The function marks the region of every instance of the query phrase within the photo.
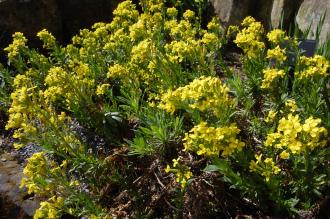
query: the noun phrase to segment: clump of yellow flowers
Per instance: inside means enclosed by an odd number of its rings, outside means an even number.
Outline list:
[[[267,123],[272,123],[276,117],[277,113],[276,111],[272,110],[271,109],[268,113],[268,114],[264,121]]]
[[[59,194],[67,189],[64,187],[71,185],[71,186],[79,184],[76,181],[71,181],[73,182],[68,181],[66,173],[67,169],[67,161],[65,160],[59,165],[55,162],[51,160],[47,157],[45,152],[37,152],[31,156],[28,160],[27,164],[23,171],[25,176],[21,182],[21,187],[26,187],[29,194],[34,193],[40,195],[49,195],[49,193],[53,194],[57,192]],[[61,188],[57,186],[61,183]],[[47,179],[47,181],[43,180]]]
[[[189,132],[185,134],[184,143],[184,147],[186,151],[194,151],[199,155],[208,156],[206,157],[219,156],[219,154],[225,157],[229,156],[236,151],[240,151],[244,147],[245,143],[236,138],[240,131],[234,123],[229,126],[219,127],[214,127],[210,126],[205,122],[201,122],[201,123],[192,128]]]
[[[265,46],[264,42],[262,42],[262,35],[264,31],[263,27],[261,23],[256,21],[255,19],[249,16],[244,19],[242,23],[243,29],[238,32],[235,40],[234,41],[237,45],[239,47],[246,53],[247,57],[252,58],[256,57],[261,52],[264,50]]]
[[[259,174],[264,177],[267,183],[273,175],[276,175],[280,173],[281,171],[281,170],[274,162],[272,158],[268,158],[262,159],[262,154],[258,155],[255,155],[256,161],[252,160],[250,163],[250,164],[249,168],[251,172],[255,172]]]
[[[318,76],[325,77],[327,76],[327,72],[330,66],[328,61],[325,57],[318,55],[313,56],[315,57],[306,57],[304,56],[300,57],[300,64],[302,68],[302,70],[298,72],[297,77],[298,75],[298,79],[306,79]]]
[[[282,42],[289,40],[289,38],[283,30],[279,29],[275,29],[271,30],[268,34],[267,32],[267,37],[270,42],[276,45],[277,45]]]
[[[196,109],[202,112],[209,111],[213,112],[217,116],[224,112],[220,111],[222,106],[232,107],[234,105],[234,101],[229,95],[229,89],[226,85],[222,83],[220,79],[215,77],[203,77],[196,79],[189,84],[183,87],[181,87],[173,91],[169,91],[161,96],[161,101],[159,107],[173,114],[177,109],[183,109],[194,110]]]
[[[7,52],[8,52],[8,59],[11,61],[15,61],[18,55],[24,51],[21,50],[27,49],[26,42],[27,44],[27,40],[24,36],[23,33],[17,32],[13,34],[13,42],[8,47],[3,50]]]
[[[54,49],[56,45],[56,40],[54,36],[45,29],[44,29],[37,34],[37,35],[43,42],[43,47],[47,49]]]
[[[285,102],[285,107],[289,112],[293,113],[297,111],[298,107],[296,101],[292,99],[287,99]]]
[[[64,205],[64,199],[61,197],[52,196],[48,201],[44,201],[40,203],[40,208],[36,210],[33,219],[41,219],[45,218],[52,219],[56,219],[60,218],[62,214],[61,211]]]
[[[268,147],[272,146],[278,149],[286,150],[293,154],[302,153],[307,151],[311,151],[317,148],[324,147],[327,142],[326,137],[328,132],[325,127],[320,126],[321,122],[321,119],[316,119],[311,116],[302,123],[301,122],[298,114],[294,115],[290,113],[287,117],[281,118],[276,132],[268,134],[264,145]]]
[[[271,88],[274,83],[279,79],[284,77],[285,73],[284,70],[274,69],[267,68],[269,69],[263,69],[264,79],[263,78],[262,83],[261,88],[268,89],[266,88]]]
[[[175,159],[172,160],[173,164],[172,167],[169,165],[168,164],[165,170],[166,174],[167,173],[171,172],[175,174],[176,178],[176,182],[180,184],[182,190],[186,188],[188,180],[191,179],[191,178],[193,175],[188,166],[185,165],[180,162],[181,158],[180,156],[179,158]]]
[[[287,56],[286,57],[285,49],[282,49],[278,46],[277,46],[273,49],[271,49],[267,50],[267,58],[276,60],[276,61],[280,62],[284,62],[286,60]]]

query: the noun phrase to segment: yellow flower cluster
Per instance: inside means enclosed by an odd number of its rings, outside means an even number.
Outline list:
[[[44,201],[40,203],[40,205],[39,209],[37,209],[34,215],[33,219],[56,219],[61,218],[62,212],[61,212],[64,205],[64,200],[62,197],[52,196],[48,201]]]
[[[47,144],[52,144],[54,150],[63,153],[68,153],[72,154],[81,152],[84,147],[68,127],[68,123],[71,119],[62,111],[59,115],[49,103],[54,94],[47,89],[45,91],[39,90],[33,84],[30,77],[29,79],[26,75],[17,75],[14,80],[15,91],[11,94],[12,102],[10,109],[8,110],[9,114],[9,119],[6,126],[6,129],[15,129],[13,137],[19,139],[21,143],[15,143],[14,147],[19,148],[24,146],[24,143],[31,142],[47,141]],[[47,79],[47,83],[70,83],[58,77],[50,77]],[[54,67],[51,71],[57,75],[63,73],[62,68]],[[59,86],[60,91],[63,91],[63,87]]]
[[[222,34],[224,32],[223,28],[219,25],[220,21],[216,18],[212,18],[212,19],[207,25],[208,32],[209,30],[211,33],[215,33]]]
[[[275,163],[272,158],[264,158],[266,159],[262,160],[262,154],[258,155],[255,155],[256,161],[252,160],[250,163],[249,170],[250,168],[250,172],[255,172],[259,174],[264,177],[267,183],[273,175],[276,175],[280,173],[281,171],[281,170],[277,165],[276,167]]]
[[[226,37],[229,38],[230,38],[234,36],[239,32],[239,27],[235,25],[230,25],[227,29]]]
[[[48,166],[46,158],[44,152],[39,152],[34,154],[28,159],[28,160],[27,164],[23,171],[24,174],[26,178],[23,178],[21,182],[21,187],[26,186],[27,189],[29,194],[34,193],[39,194],[48,191],[43,191],[43,188],[41,188],[33,182],[39,179],[39,180],[43,179],[46,175],[48,170]]]
[[[272,123],[274,120],[277,114],[277,112],[273,110],[270,110],[268,113],[268,114],[264,121],[267,123]]]
[[[222,83],[220,79],[215,77],[203,77],[196,79],[189,84],[183,87],[178,88],[174,91],[169,91],[162,96],[162,100],[159,107],[173,114],[176,109],[190,109],[192,110],[197,109],[203,112],[209,110],[216,115],[221,114],[220,107],[225,106],[229,107],[233,106],[234,102],[229,96],[229,89],[226,85]]]
[[[196,152],[198,155],[213,156],[219,156],[220,152],[222,156],[226,157],[229,156],[236,151],[240,151],[244,146],[245,144],[238,139],[237,140],[237,135],[240,131],[234,123],[229,126],[221,127],[214,127],[208,126],[206,122],[202,122],[194,127],[187,133],[185,135],[184,142],[184,146],[185,150],[192,151]]]
[[[32,83],[30,79],[24,75],[17,75],[14,80],[14,84],[15,89],[13,93],[11,94],[12,102],[10,109],[8,110],[9,114],[9,118],[6,125],[6,129],[13,129],[18,128],[14,132],[13,137],[20,139],[24,141],[26,138],[35,136],[37,132],[37,125],[30,121],[35,119],[33,114],[32,116],[30,112],[33,111],[34,106],[33,102],[39,98],[39,94],[35,91],[35,87],[32,87]],[[23,145],[19,143],[15,143],[14,146],[17,149],[21,148]]]
[[[272,84],[275,83],[276,80],[280,78],[283,78],[285,74],[284,70],[274,69],[273,69],[268,68],[263,70],[264,78],[262,81],[262,83],[261,88],[262,88],[266,89],[271,88]]]
[[[48,193],[52,191],[58,187],[59,180],[64,181],[62,180],[67,180],[66,173],[67,163],[68,162],[64,160],[61,165],[49,160],[46,156],[45,152],[38,152],[29,157],[26,167],[22,170],[25,176],[21,182],[21,187],[25,186],[28,190],[28,194],[34,193],[36,194],[49,195]],[[48,182],[43,182],[46,178]],[[74,183],[75,185],[78,183]]]
[[[274,59],[278,62],[283,62],[285,61],[287,57],[285,51],[285,49],[282,49],[278,46],[273,49],[269,49],[267,52],[267,58],[270,59]]]
[[[267,138],[265,142],[265,146],[275,146],[275,148],[287,150],[294,154],[310,150],[314,150],[316,148],[325,146],[327,142],[325,138],[327,135],[327,131],[324,127],[320,127],[321,119],[314,119],[312,116],[305,120],[305,124],[300,122],[299,115],[295,115],[289,114],[286,119],[285,117],[280,120],[278,125],[277,132],[268,134]]]
[[[267,36],[268,40],[272,43],[275,44],[279,44],[279,43],[290,39],[286,36],[286,33],[282,30],[278,29],[274,29],[268,33]]]
[[[194,12],[189,10],[186,11],[182,14],[183,18],[179,20],[177,8],[168,8],[164,14],[165,8],[164,1],[154,0],[152,1],[142,1],[141,4],[145,12],[139,15],[131,1],[125,1],[118,6],[114,13],[114,18],[112,22],[104,27],[108,32],[108,37],[96,38],[95,33],[100,27],[96,28],[95,32],[85,30],[81,32],[79,37],[75,37],[73,41],[78,45],[84,45],[79,49],[81,54],[81,49],[86,47],[84,54],[97,54],[101,51],[112,54],[115,58],[115,62],[110,64],[108,73],[108,77],[112,79],[120,79],[125,83],[130,83],[141,82],[141,84],[154,84],[157,91],[162,90],[166,90],[169,86],[163,82],[164,78],[172,77],[174,73],[173,68],[181,69],[183,61],[193,63],[197,69],[200,65],[204,65],[211,56],[206,54],[216,51],[222,46],[221,33],[221,27],[215,18],[208,25],[208,31],[199,29],[194,22]],[[93,52],[89,49],[93,47],[99,48]],[[87,39],[92,42],[87,45],[86,42]],[[71,47],[70,51],[75,51]],[[129,13],[132,19],[129,18]]]
[[[174,40],[183,40],[194,39],[197,33],[197,31],[194,27],[193,24],[186,20],[182,20],[178,22],[177,20],[168,20],[170,21],[165,21],[165,29],[168,33],[169,32],[170,37]]]
[[[23,33],[17,32],[15,33],[14,33],[12,37],[13,37],[13,42],[9,46],[4,49],[4,51],[8,52],[8,58],[10,61],[14,61],[18,55],[19,55],[22,50],[27,49],[26,42],[27,44],[27,40],[24,36]]]
[[[114,64],[113,66],[109,67],[107,75],[108,78],[128,78],[128,73],[127,69],[123,66],[119,64]]]
[[[97,89],[95,83],[95,76],[90,69],[88,64],[81,62],[70,62],[69,67],[70,67],[67,71],[61,67],[54,67],[50,68],[46,77],[44,81],[47,88],[44,92],[44,95],[47,103],[52,103],[59,99],[64,98],[66,102],[66,106],[70,109],[75,105],[83,102],[84,101],[88,102],[95,91]]]
[[[292,113],[296,112],[298,108],[297,104],[296,104],[295,100],[291,99],[289,99],[285,101],[285,107]]]
[[[178,157],[180,158],[174,159],[172,160],[173,164],[172,169],[168,164],[165,170],[166,173],[172,172],[173,173],[176,175],[176,182],[180,184],[182,191],[187,185],[188,180],[193,176],[193,175],[189,168],[185,165],[180,163],[180,159],[182,158]]]
[[[101,84],[103,85],[98,85],[96,89],[96,95],[103,95],[109,90],[110,86],[110,84]]]
[[[195,56],[197,51],[200,46],[199,42],[194,39],[190,39],[186,41],[179,40],[181,41],[173,41],[165,46],[165,48],[167,52],[170,56],[169,55],[169,60],[174,63],[180,63],[186,59],[188,59]]]
[[[43,41],[43,47],[47,49],[54,49],[54,48],[56,45],[56,40],[54,36],[45,29],[41,30],[43,31],[38,32],[37,36]]]
[[[237,45],[239,47],[246,53],[249,58],[253,58],[257,56],[265,47],[265,44],[261,41],[262,39],[262,35],[264,31],[262,24],[259,22],[255,21],[255,19],[249,16],[250,17],[247,17],[243,20],[242,25],[244,28],[240,31],[238,33],[235,40],[234,41]]]
[[[113,12],[114,17],[112,22],[111,23],[111,28],[115,30],[117,30],[121,28],[127,28],[138,20],[139,13],[136,9],[136,6],[130,1],[126,0],[119,4],[118,5],[116,9]]]
[[[178,14],[178,10],[174,7],[170,7],[172,8],[167,8],[166,14],[171,18],[176,19],[176,18]]]
[[[313,77],[317,76],[321,76],[323,77],[327,76],[327,70],[328,70],[330,66],[328,60],[324,57],[320,55],[316,55],[313,57],[306,57],[304,56],[300,57],[300,63],[303,67],[303,68],[297,75],[299,80],[300,79],[304,79]]]

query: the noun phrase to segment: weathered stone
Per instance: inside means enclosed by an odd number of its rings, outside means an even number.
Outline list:
[[[236,25],[240,23],[250,12],[250,7],[252,0],[212,0],[208,1],[210,2],[214,9],[215,14],[216,14],[225,25],[236,24]]]
[[[330,34],[330,0],[304,0],[299,9],[298,13],[296,17],[296,21],[300,30],[305,31],[309,29],[310,26],[310,32],[308,37],[311,39],[315,39],[316,35],[317,28],[320,20],[324,15],[325,13],[325,18],[321,33],[320,34],[320,43],[322,44]]]
[[[26,190],[19,188],[21,180],[23,176],[22,169],[21,165],[14,161],[10,154],[6,153],[0,156],[0,159],[4,158],[7,159],[7,162],[0,162],[0,213],[0,219],[5,218],[22,218],[27,219],[32,217],[35,211],[39,206],[39,202],[34,198],[30,199],[26,199],[27,194]]]
[[[271,13],[271,24],[273,28],[279,28],[281,24],[281,20],[283,19],[283,24],[284,28],[288,28],[290,24],[294,21],[294,17],[296,14],[302,2],[302,0],[273,0],[272,8]]]
[[[31,39],[35,38],[36,33],[40,31],[42,28],[46,28],[60,38],[62,32],[61,27],[61,21],[59,11],[57,5],[57,0],[5,0],[0,2],[0,25],[1,37],[0,39],[2,44],[7,44],[11,39],[11,35],[15,32],[19,31],[24,33],[27,38]]]
[[[72,36],[78,33],[80,29],[85,28],[89,28],[96,22],[107,22],[111,21],[112,17],[112,12],[117,6],[119,2],[124,1],[122,0],[59,0],[59,6],[61,14],[62,22],[62,29],[64,34],[65,32],[64,38],[65,42],[68,42]]]
[[[51,32],[60,43],[68,43],[72,36],[78,33],[81,28],[90,28],[93,23],[102,21],[107,22],[112,19],[112,12],[121,0],[0,0],[0,52],[5,47],[12,41],[11,36],[14,32],[23,32],[28,39],[30,44],[34,47],[41,44],[36,37],[37,32],[45,28]],[[2,61],[4,61],[4,57],[2,57]]]
[[[231,25],[232,24],[236,24],[234,25],[240,24],[243,19],[247,16],[252,16],[263,23],[267,30],[269,27],[270,21],[270,17],[272,9],[273,0],[265,0],[261,1],[257,0],[209,0],[214,9],[214,13],[219,17],[225,26]]]

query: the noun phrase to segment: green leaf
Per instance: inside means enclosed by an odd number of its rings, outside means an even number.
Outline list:
[[[219,167],[215,165],[208,165],[202,170],[205,172],[212,172],[219,171]]]

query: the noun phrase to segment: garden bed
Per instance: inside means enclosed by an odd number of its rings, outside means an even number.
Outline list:
[[[53,35],[46,30],[39,31],[38,36],[43,43],[43,52],[26,46],[27,40],[22,33],[14,33],[13,43],[6,48],[9,66],[1,68],[1,76],[5,85],[1,91],[3,113],[9,116],[6,122],[6,139],[2,145],[3,149],[11,151],[24,166],[22,183],[30,195],[41,201],[40,206],[35,214],[35,218],[191,218],[304,218],[325,217],[329,204],[329,138],[328,131],[330,127],[329,104],[329,53],[320,47],[314,56],[308,57],[303,54],[296,37],[288,36],[285,31],[277,29],[266,32],[260,22],[251,17],[245,18],[240,26],[231,26],[225,31],[219,24],[217,17],[202,23],[203,1],[196,1],[189,11],[178,5],[156,1],[141,1],[139,11],[131,1],[123,1],[114,12],[114,20],[110,23],[97,23],[90,29],[84,29],[66,46],[59,45]],[[233,43],[241,50],[241,54],[227,52]]]

